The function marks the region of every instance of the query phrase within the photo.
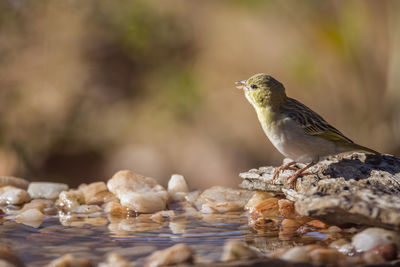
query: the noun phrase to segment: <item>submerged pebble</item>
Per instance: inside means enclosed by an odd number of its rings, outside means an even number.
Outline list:
[[[197,209],[204,213],[223,213],[231,211],[237,211],[242,210],[254,193],[250,191],[234,189],[220,186],[214,186],[210,188],[203,191],[195,201],[195,205]]]
[[[29,209],[24,211],[15,217],[15,221],[18,223],[20,223],[36,228],[40,227],[40,226],[42,223],[45,216],[42,212],[37,209]]]
[[[165,209],[168,197],[168,192],[152,178],[136,174],[130,171],[119,171],[108,181],[107,186],[110,191],[118,197],[122,205],[137,212],[144,213],[153,213]]]
[[[145,267],[154,267],[170,265],[174,265],[184,263],[189,263],[193,261],[193,252],[189,246],[185,244],[178,244],[163,250],[157,251],[153,253],[147,258]]]
[[[70,267],[68,266],[75,267],[91,267],[95,266],[90,262],[90,260],[83,258],[77,258],[71,254],[65,254],[65,255],[61,257],[50,262],[46,267]]]
[[[133,267],[134,265],[134,264],[128,261],[120,255],[117,253],[111,253],[107,255],[106,262],[98,264],[98,267]]]
[[[234,240],[230,240],[225,243],[223,248],[223,252],[221,257],[221,261],[230,261],[248,259],[253,259],[259,257],[258,253],[252,249],[250,248],[242,242]]]

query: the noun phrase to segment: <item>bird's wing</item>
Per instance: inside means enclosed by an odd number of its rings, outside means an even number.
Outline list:
[[[336,142],[340,142],[349,143],[353,144],[354,142],[345,136],[338,130],[325,121],[322,117],[303,104],[292,98],[288,98],[283,107],[286,114],[292,119],[299,123],[303,129],[306,134],[316,136]]]

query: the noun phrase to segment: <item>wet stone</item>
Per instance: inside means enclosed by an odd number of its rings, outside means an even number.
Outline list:
[[[170,265],[174,265],[182,263],[189,263],[193,261],[193,253],[191,249],[188,245],[184,244],[178,244],[163,250],[155,252],[148,257],[146,263],[145,267],[154,267]]]
[[[45,217],[45,216],[42,212],[37,209],[27,209],[15,217],[15,221],[18,223],[20,223],[36,228],[40,227]]]
[[[122,205],[136,212],[145,213],[153,213],[165,209],[168,197],[168,192],[152,178],[143,176],[129,171],[118,171],[107,183],[108,189],[119,198],[121,205]]]
[[[225,212],[242,210],[254,193],[250,191],[233,189],[225,187],[219,186],[214,186],[210,188],[205,190],[204,190],[194,202],[197,209],[204,213],[223,213]]]
[[[9,186],[13,186],[22,189],[26,190],[28,188],[29,182],[30,181],[24,180],[26,179],[10,176],[0,176],[0,187]]]
[[[30,201],[30,197],[28,193],[24,190],[13,186],[6,186],[0,188],[0,205],[20,205],[29,201]]]
[[[39,198],[48,199],[57,199],[59,195],[62,191],[68,190],[68,188],[69,188],[67,184],[58,183],[46,182],[31,182],[28,188],[28,192],[31,198],[36,199],[41,199]]]

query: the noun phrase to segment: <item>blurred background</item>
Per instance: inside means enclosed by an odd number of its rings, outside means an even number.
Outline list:
[[[19,176],[32,180],[60,181],[75,186],[81,183],[108,179],[119,169],[128,169],[155,178],[164,186],[172,173],[184,174],[192,190],[217,185],[238,186],[238,173],[262,165],[279,165],[283,158],[268,141],[260,127],[254,111],[241,92],[234,87],[234,82],[261,72],[271,74],[285,85],[287,93],[315,110],[350,138],[383,153],[400,155],[400,1],[321,0],[300,1],[222,0],[215,1],[161,0],[110,1],[106,0],[30,1],[26,0],[0,0],[0,174]]]

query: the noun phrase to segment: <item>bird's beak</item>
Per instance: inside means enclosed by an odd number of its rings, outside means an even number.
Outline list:
[[[236,87],[239,89],[245,89],[247,84],[246,83],[247,80],[243,80],[235,82]]]

